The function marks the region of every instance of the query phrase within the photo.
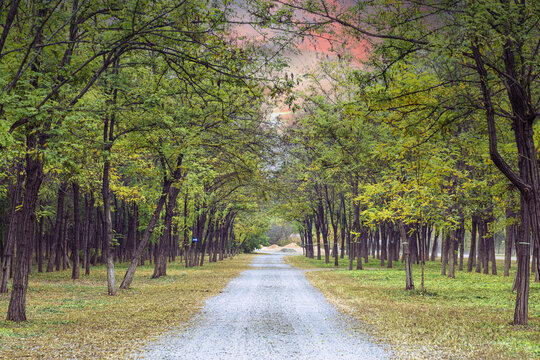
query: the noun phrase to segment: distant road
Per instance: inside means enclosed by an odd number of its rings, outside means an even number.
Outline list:
[[[223,293],[209,300],[201,312],[185,330],[171,331],[160,340],[151,344],[137,357],[147,359],[217,359],[221,360],[260,359],[291,359],[388,359],[391,355],[383,347],[371,341],[362,331],[362,325],[350,317],[339,313],[324,297],[317,289],[310,285],[301,271],[284,263],[282,254],[271,254],[256,257],[250,270],[244,272],[227,286]]]

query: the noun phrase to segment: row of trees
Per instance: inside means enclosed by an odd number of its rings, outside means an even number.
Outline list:
[[[26,321],[26,293],[33,260],[37,271],[72,268],[74,280],[78,278],[81,264],[88,275],[92,264],[107,264],[108,293],[113,296],[117,290],[114,273],[115,262],[131,262],[119,288],[129,289],[138,265],[153,257],[155,264],[154,278],[165,275],[167,261],[181,255],[188,266],[203,265],[207,253],[209,261],[220,260],[234,253],[247,237],[259,235],[264,229],[255,228],[248,216],[257,211],[253,196],[260,177],[260,163],[272,138],[270,126],[265,125],[263,93],[268,84],[278,89],[280,84],[264,76],[262,65],[263,51],[236,37],[230,19],[235,15],[229,1],[180,0],[176,1],[12,1],[0,3],[1,36],[0,45],[1,186],[3,207],[0,253],[2,259],[1,292],[8,292],[8,277],[13,276],[7,320]]]
[[[540,15],[537,2],[487,1],[359,2],[339,8],[335,3],[322,0],[302,2],[271,1],[260,6],[278,26],[287,10],[291,19],[281,30],[321,37],[330,32],[368,44],[372,55],[364,65],[350,67],[344,60],[325,64],[319,72],[312,75],[310,88],[296,98],[300,112],[297,123],[284,137],[291,154],[280,176],[287,185],[288,204],[282,211],[302,224],[308,256],[314,256],[312,229],[314,224],[316,237],[322,237],[327,262],[330,250],[329,235],[333,234],[333,254],[337,265],[340,242],[353,258],[367,257],[368,248],[381,248],[381,261],[397,260],[401,247],[406,268],[406,288],[414,288],[410,262],[428,260],[428,253],[442,244],[443,271],[453,278],[456,253],[463,260],[465,230],[471,233],[468,268],[489,271],[488,260],[495,274],[493,233],[506,228],[506,276],[509,270],[512,245],[517,249],[518,265],[514,287],[517,293],[514,324],[527,324],[529,283],[531,265],[538,281],[540,222],[539,212],[538,156],[535,144],[535,129],[539,112],[538,59],[540,36],[536,22]]]

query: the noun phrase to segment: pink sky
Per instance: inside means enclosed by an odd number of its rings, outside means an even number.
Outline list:
[[[320,61],[328,58],[333,59],[346,56],[350,56],[353,62],[358,64],[367,59],[369,52],[369,44],[365,41],[361,41],[354,39],[350,39],[339,26],[333,26],[330,33],[320,34],[320,37],[306,37],[305,40],[296,44],[297,52],[287,51],[282,55],[290,59],[289,64],[289,68],[285,71],[290,74],[293,73],[295,77],[299,77],[315,69]],[[271,42],[271,37],[276,33],[268,30],[263,31],[255,29],[248,25],[241,25],[236,28],[237,34],[248,36],[252,41],[261,42],[265,40]],[[330,6],[336,6],[337,11],[351,5],[351,0],[329,0]],[[287,114],[290,110],[284,105],[278,104],[274,110],[274,113],[282,113],[282,118],[288,118]],[[308,15],[297,12],[297,16],[312,20],[316,19],[312,15]]]

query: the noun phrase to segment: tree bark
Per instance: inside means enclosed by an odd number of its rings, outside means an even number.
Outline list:
[[[460,222],[460,226],[458,230],[458,234],[457,239],[459,246],[459,271],[463,271],[464,261],[464,239],[465,235],[464,218],[461,218]]]
[[[483,256],[482,259],[483,273],[487,275],[488,274],[489,274],[490,244],[490,240],[488,236],[488,226],[487,220],[483,220],[482,223],[482,235],[484,246]]]
[[[496,259],[495,252],[495,244],[494,233],[491,232],[488,239],[490,244],[489,259],[490,260],[492,265],[492,269],[491,274],[493,275],[497,275]],[[493,215],[491,215],[490,219],[490,223],[492,223],[495,221],[493,217]]]
[[[475,262],[476,256],[476,246],[477,224],[477,220],[475,216],[473,216],[471,221],[472,223],[471,238],[471,242],[470,246],[468,259],[467,264],[467,272],[471,272],[473,267],[475,266],[476,260]]]
[[[85,195],[85,202],[86,210],[85,214],[86,220],[85,222],[87,227],[86,228],[87,230],[85,235],[84,233],[84,242],[85,254],[84,259],[85,275],[90,275],[91,254],[92,238],[92,234],[95,234],[95,222],[93,221],[94,217],[92,215],[94,208],[93,203],[94,205],[94,199],[92,195],[90,195],[90,200]]]
[[[387,228],[389,233],[388,246],[387,267],[388,268],[392,268],[393,264],[394,255],[395,241],[395,231],[394,226],[390,226],[390,222],[387,226]]]
[[[151,278],[158,278],[162,276],[166,276],[167,254],[169,249],[172,227],[172,223],[173,215],[177,197],[181,189],[171,186],[169,190],[168,201],[165,211],[164,227],[164,231],[159,245],[157,262],[156,260],[155,265],[154,272]]]
[[[74,233],[72,253],[73,261],[72,259],[73,264],[72,273],[72,279],[79,279],[79,256],[80,234],[79,206],[79,185],[75,182],[73,183],[74,219],[74,227],[73,229]]]
[[[512,251],[514,239],[514,230],[515,224],[507,224],[505,230],[506,234],[505,239],[505,249],[504,272],[504,276],[509,276],[509,271],[511,267],[511,263]],[[508,206],[506,209],[506,218],[507,222],[508,222],[514,219],[515,215],[511,209]]]
[[[448,256],[449,250],[448,252],[450,237],[449,233],[445,235],[447,237],[443,236],[446,234],[442,234],[441,238],[442,242],[441,255],[441,260],[442,266],[441,271],[441,275],[446,275],[446,271],[448,260]]]
[[[482,263],[484,258],[485,244],[483,236],[482,223],[482,222],[479,218],[477,223],[478,237],[478,245],[477,250],[476,267],[475,272],[477,273],[481,273]]]
[[[53,272],[56,262],[56,270],[58,271],[60,266],[61,246],[63,215],[65,193],[67,189],[67,183],[62,183],[58,189],[56,218],[55,223],[53,239],[50,255],[48,261],[46,272]]]
[[[315,213],[315,218],[314,220],[315,224],[315,228],[317,243],[317,260],[321,260],[321,244],[320,240],[321,234],[319,222],[317,213],[316,215]]]
[[[425,231],[421,231],[420,236],[420,251],[421,273],[421,291],[423,295],[425,291],[424,283],[425,263],[425,245],[426,239],[425,239],[427,232]],[[427,225],[421,225],[421,229],[423,227],[424,229],[427,228]]]
[[[361,252],[361,242],[356,239],[355,243],[356,247],[356,253],[357,265],[356,269],[358,270],[362,270],[363,266],[362,265],[362,257],[360,256]],[[357,234],[357,239],[359,237]]]
[[[406,232],[405,227],[402,220],[399,220],[398,227],[399,225],[399,230],[402,241],[403,249],[403,255],[405,267],[406,279],[406,290],[414,290],[414,284],[412,272],[410,254],[409,243]]]
[[[507,37],[503,47],[504,75],[503,79],[512,113],[512,126],[518,151],[518,161],[519,175],[507,164],[498,152],[495,111],[492,99],[488,73],[485,67],[485,63],[478,44],[471,46],[472,54],[476,64],[476,70],[480,79],[479,84],[482,91],[488,129],[490,156],[494,163],[520,192],[520,208],[521,221],[526,224],[525,228],[528,232],[520,231],[520,238],[517,242],[521,256],[518,256],[516,303],[514,318],[514,325],[526,325],[528,321],[529,267],[531,239],[538,247],[540,243],[540,188],[539,169],[534,141],[534,124],[538,115],[535,109],[531,106],[533,102],[527,90],[528,86],[523,86],[525,82],[530,82],[529,74],[520,70],[525,68],[518,64],[524,59],[521,53],[523,46],[517,38]],[[532,239],[528,235],[532,233]]]
[[[455,263],[454,258],[455,260],[456,244],[456,232],[455,230],[451,230],[447,238],[448,256],[447,254],[448,262],[448,268],[449,266],[448,277],[451,278],[455,278]]]
[[[167,198],[171,186],[174,181],[179,180],[182,174],[181,167],[183,157],[180,155],[177,160],[176,168],[173,173],[173,180],[169,180],[165,175],[163,182],[161,195],[153,214],[148,224],[138,245],[137,249],[120,286],[120,289],[128,289],[132,283],[135,272],[140,259],[144,251],[153,232],[156,223],[160,215]],[[164,166],[164,171],[166,171]]]
[[[38,198],[39,191],[43,178],[43,164],[34,150],[37,150],[37,137],[36,133],[27,134],[26,147],[29,150],[26,156],[26,180],[21,211],[21,224],[18,228],[17,235],[17,252],[15,272],[9,305],[6,320],[17,321],[26,321],[26,299],[31,251],[31,244],[35,219],[35,209]]]
[[[313,239],[313,220],[311,217],[307,217],[306,220],[306,230],[305,230],[307,242],[308,257],[313,259],[314,258]]]
[[[334,212],[335,208],[335,204],[334,202],[335,198],[334,194],[334,190],[332,187],[332,197],[331,199],[328,193],[328,188],[325,184],[324,189],[325,189],[324,193],[327,207],[327,212],[329,215],[333,231],[333,238],[334,238],[332,254],[334,257],[334,266],[338,267],[339,263],[339,259],[338,246],[339,241],[338,232],[338,222],[340,217],[339,210],[336,216]]]
[[[113,236],[111,214],[109,179],[110,160],[106,160],[104,166],[103,172],[102,195],[104,206],[104,239],[107,263],[107,278],[108,294],[112,296],[116,295],[115,277],[114,270]]]
[[[437,255],[438,247],[438,240],[440,233],[440,232],[438,229],[433,239],[433,243],[431,255],[430,261],[435,261]]]
[[[12,264],[14,260],[14,250],[18,232],[19,230],[19,226],[22,226],[21,221],[21,210],[18,210],[22,204],[23,179],[22,170],[17,164],[17,180],[12,192],[9,226],[6,238],[6,242],[3,249],[2,266],[0,276],[0,293],[8,293],[8,281]]]
[[[529,287],[529,279],[530,275],[529,270],[530,251],[529,244],[531,231],[529,220],[528,208],[524,206],[524,202],[522,198],[522,208],[520,212],[521,218],[518,235],[519,240],[516,244],[516,250],[518,262],[516,276],[515,280],[516,300],[514,316],[514,325],[526,325],[528,321],[528,309]]]
[[[380,261],[381,267],[385,267],[385,261],[387,257],[387,240],[386,225],[387,224],[383,223],[380,225],[381,243],[381,252]]]
[[[44,220],[42,217],[39,221],[39,225],[38,236],[37,241],[38,239],[37,250],[37,254],[38,272],[41,273],[43,272],[43,224]]]
[[[323,244],[325,253],[325,263],[329,263],[329,256],[330,254],[328,240],[328,226],[326,218],[326,214],[324,210],[324,208],[321,197],[319,197],[317,215],[319,226],[323,240]]]

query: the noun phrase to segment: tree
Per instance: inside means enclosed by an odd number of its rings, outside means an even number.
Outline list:
[[[373,49],[371,65],[375,76],[380,76],[384,79],[389,69],[409,61],[417,61],[420,57],[433,60],[439,77],[438,87],[448,84],[462,84],[462,102],[449,106],[447,110],[458,113],[468,109],[482,109],[488,127],[489,153],[495,165],[521,194],[520,219],[520,234],[517,296],[514,324],[527,324],[530,239],[531,235],[536,248],[540,243],[539,188],[537,155],[534,140],[534,124],[538,117],[538,60],[540,37],[536,20],[540,15],[540,9],[535,1],[430,1],[426,2],[406,1],[402,3],[384,2],[380,3],[358,2],[348,7],[338,8],[325,1],[302,1],[291,3],[279,0],[260,1],[258,11],[254,11],[259,17],[277,24],[287,10],[305,15],[288,22],[285,31],[294,30],[301,34],[314,33],[313,29],[317,29],[319,34],[330,25],[340,26],[342,31],[354,38],[369,41]],[[497,135],[497,123],[505,122],[512,126],[517,157],[514,163],[504,159],[499,150],[500,139]],[[428,92],[431,88],[418,88],[413,92]]]

